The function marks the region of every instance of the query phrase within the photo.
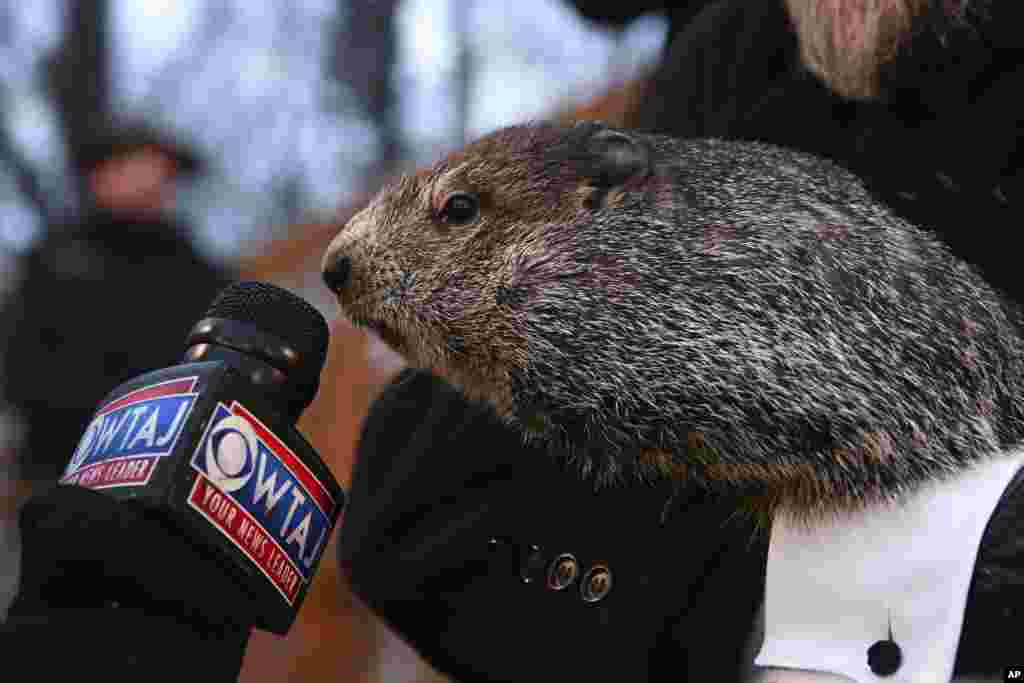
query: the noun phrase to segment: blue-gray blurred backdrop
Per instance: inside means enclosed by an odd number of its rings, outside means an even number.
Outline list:
[[[99,89],[115,113],[141,116],[191,141],[213,163],[209,176],[180,197],[179,206],[197,228],[199,247],[211,257],[230,261],[281,234],[288,224],[330,212],[376,179],[383,166],[424,162],[443,150],[503,124],[543,115],[561,102],[597,93],[609,81],[625,78],[656,57],[664,39],[665,23],[656,15],[648,16],[619,34],[587,23],[561,0],[384,0],[0,0],[0,272],[47,228],[47,216],[74,215],[76,185],[65,158],[66,120],[52,92],[54,65],[62,55],[88,54],[92,44],[80,34],[101,30],[103,55],[92,55],[110,76],[94,86],[73,75],[74,87]]]

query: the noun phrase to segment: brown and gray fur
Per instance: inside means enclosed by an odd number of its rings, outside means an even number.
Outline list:
[[[825,160],[763,144],[642,136],[588,123],[568,128],[539,124],[505,128],[386,188],[340,231],[324,259],[327,272],[343,260],[352,267],[344,287],[334,282],[343,311],[353,322],[373,328],[413,365],[430,370],[494,410],[527,437],[578,463],[582,474],[604,484],[638,477],[686,479],[747,494],[761,513],[781,508],[811,517],[896,498],[922,482],[950,475],[1023,439],[1024,354],[1017,310],[924,230],[906,223],[873,199],[857,178]],[[453,191],[479,196],[480,216],[467,225],[446,224],[442,208]]]

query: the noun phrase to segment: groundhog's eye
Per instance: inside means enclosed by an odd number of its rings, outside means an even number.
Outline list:
[[[463,192],[453,194],[447,198],[439,216],[444,222],[457,225],[467,224],[475,220],[479,213],[479,200],[475,195]]]

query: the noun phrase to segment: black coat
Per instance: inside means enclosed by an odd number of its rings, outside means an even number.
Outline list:
[[[593,492],[590,487],[540,454],[520,446],[516,436],[438,382],[422,374],[406,373],[375,403],[364,429],[340,543],[341,562],[357,593],[435,666],[459,680],[729,680],[743,668],[742,650],[763,590],[765,539],[751,541],[751,529],[730,518],[731,503],[688,490],[663,525],[658,522],[669,491],[659,487]],[[995,20],[978,33],[953,31],[950,53],[922,36],[913,55],[887,69],[883,101],[853,104],[836,97],[799,65],[797,46],[780,3],[730,0],[710,3],[676,34],[645,101],[644,128],[685,137],[705,136],[769,141],[827,156],[864,176],[878,196],[910,220],[931,228],[998,287],[1024,300],[1013,231],[1024,224],[1018,94],[1024,86],[1021,55],[1000,17],[1008,2],[994,3]],[[1009,487],[984,536],[970,594],[956,670],[959,675],[1007,666],[1023,651],[1015,637],[1023,584],[1024,474]],[[531,545],[540,546],[541,569],[561,552],[574,554],[583,572],[596,563],[606,563],[613,575],[612,590],[599,603],[583,603],[578,583],[563,591],[547,590],[542,577],[525,584],[519,574]],[[575,4],[606,20],[625,21],[630,13],[580,1]]]
[[[24,278],[3,309],[0,380],[4,397],[28,422],[27,443],[20,449],[22,474],[27,479],[55,480],[67,462],[99,401],[116,385],[139,374],[181,361],[187,332],[207,308],[217,291],[233,279],[225,270],[201,258],[192,245],[186,227],[166,216],[128,217],[95,210],[79,224],[52,231],[24,258]]]
[[[671,490],[665,486],[612,489],[599,493],[540,452],[522,447],[520,435],[499,424],[486,410],[468,405],[458,393],[426,374],[406,370],[374,404],[361,441],[349,507],[345,513],[340,544],[343,565],[356,592],[438,669],[465,681],[655,680],[657,670],[672,680],[728,680],[722,669],[740,675],[739,657],[761,597],[766,545],[753,539],[750,527],[732,518],[733,504],[693,491],[683,496],[661,524]],[[580,575],[570,587],[555,592],[546,586],[548,566],[563,553],[574,555]],[[613,585],[602,600],[586,603],[581,592],[584,574],[597,564],[609,568]]]

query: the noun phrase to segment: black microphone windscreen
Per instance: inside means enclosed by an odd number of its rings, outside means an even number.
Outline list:
[[[266,332],[276,336],[300,353],[304,357],[305,372],[318,376],[325,363],[329,340],[329,330],[324,316],[313,306],[302,298],[286,290],[268,283],[255,281],[242,281],[227,286],[213,300],[204,317],[227,319],[251,324]]]

